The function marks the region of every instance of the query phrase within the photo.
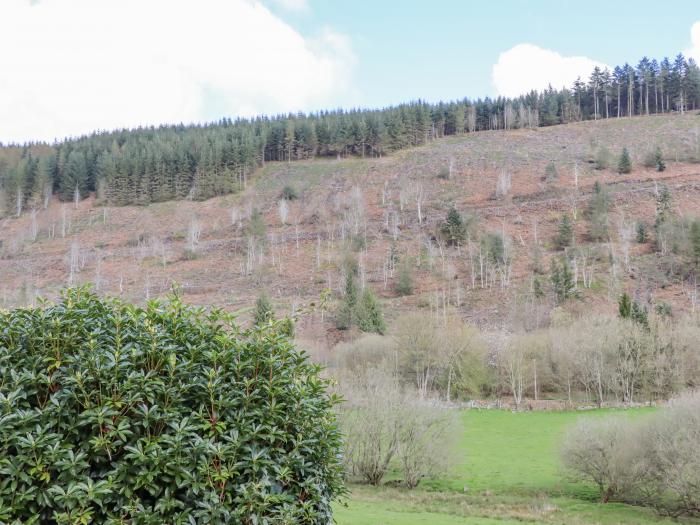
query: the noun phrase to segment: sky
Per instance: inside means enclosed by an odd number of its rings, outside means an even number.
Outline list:
[[[683,53],[700,61],[700,2],[694,0],[647,1],[487,0],[0,0],[0,142],[51,141],[94,131],[167,123],[192,122],[343,107],[378,107],[419,99],[433,101],[503,95],[512,96],[534,89],[571,84],[579,75],[585,78],[596,64],[602,67],[636,62],[644,55],[657,58]]]

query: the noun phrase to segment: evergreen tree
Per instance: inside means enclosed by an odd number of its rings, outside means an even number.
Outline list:
[[[655,228],[657,229],[669,219],[672,213],[672,201],[670,192],[666,186],[662,186],[661,190],[658,193],[656,201],[656,209]]]
[[[625,291],[620,297],[618,302],[618,306],[619,316],[624,319],[630,318],[632,314],[632,301],[630,296]]]
[[[110,204],[141,204],[174,198],[205,198],[244,189],[251,173],[266,161],[286,161],[336,155],[379,156],[443,136],[483,130],[554,125],[566,122],[655,112],[688,111],[700,107],[700,70],[694,61],[680,54],[672,62],[668,58],[658,61],[642,58],[636,68],[626,64],[614,68],[612,76],[607,71],[593,70],[589,85],[579,79],[569,88],[534,91],[519,97],[454,101],[431,104],[419,101],[373,110],[330,111],[232,120],[227,118],[204,125],[175,125],[100,133],[64,141],[54,145],[24,145],[19,155],[11,151],[0,174],[0,184],[6,201],[21,201],[22,206],[33,206],[42,199],[46,174],[50,173],[51,185],[63,200],[72,200],[76,193],[82,197],[101,187]],[[600,146],[596,160],[598,169],[607,169],[611,164],[607,149]],[[633,165],[623,150],[617,168],[620,173],[628,173]],[[544,172],[547,181],[555,176],[551,163]],[[650,165],[661,171],[664,167],[663,159]],[[41,163],[44,156],[51,159],[49,170]]]
[[[253,323],[256,326],[261,326],[266,324],[274,319],[274,311],[271,303],[266,293],[264,292],[256,299],[256,306],[254,314]]]
[[[363,332],[372,333],[376,333],[382,335],[386,332],[386,327],[381,310],[380,306],[375,296],[370,287],[366,287],[356,308],[356,316],[358,328]]]
[[[629,153],[626,147],[623,147],[621,154],[618,161],[617,170],[619,174],[629,174],[632,168]]]
[[[564,257],[558,262],[554,259],[551,261],[550,276],[553,291],[556,302],[560,304],[573,297],[576,296],[576,288],[573,279],[573,275],[568,262]]]
[[[398,295],[403,296],[411,295],[413,292],[414,286],[411,259],[407,258],[401,262],[398,268],[397,276],[395,284],[395,290]]]
[[[689,234],[692,253],[695,269],[696,270],[700,268],[700,220],[696,219],[692,221]]]
[[[594,185],[594,191],[589,202],[586,212],[589,223],[588,236],[593,241],[604,241],[608,236],[608,211],[610,203],[610,198],[605,187],[596,181]]]
[[[654,164],[656,171],[661,172],[663,172],[666,168],[666,166],[664,162],[662,153],[660,147],[657,147],[654,153]]]
[[[561,250],[571,246],[573,243],[573,227],[568,214],[564,214],[559,222],[554,240],[554,244],[557,249]]]
[[[346,273],[344,291],[344,295],[338,312],[336,318],[336,327],[341,330],[347,330],[356,324],[356,311],[358,303],[358,293],[356,280],[354,272],[350,269],[346,269]]]
[[[255,238],[263,242],[266,240],[267,232],[267,228],[262,214],[256,207],[252,211],[246,230],[246,233],[250,236]]]
[[[466,238],[467,230],[461,215],[453,205],[448,211],[446,218],[441,227],[440,232],[444,240],[450,245],[457,245],[463,243]]]
[[[618,310],[620,318],[631,320],[648,329],[648,312],[638,304],[637,301],[632,300],[630,296],[625,291],[621,296],[618,302]]]
[[[645,244],[647,241],[647,236],[646,225],[643,221],[637,222],[636,235],[636,239],[637,243],[641,244]]]
[[[554,162],[550,161],[547,165],[545,169],[545,182],[552,182],[556,181],[558,177],[558,173]]]

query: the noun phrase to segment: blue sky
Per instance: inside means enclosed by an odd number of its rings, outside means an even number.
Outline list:
[[[422,98],[431,101],[519,94],[533,88],[568,85],[579,75],[587,76],[595,65],[612,66],[647,56],[658,58],[685,50],[700,60],[700,0],[636,1],[503,0],[499,1],[433,0],[0,0],[0,50],[0,142],[49,141],[99,130],[168,123],[212,121],[219,118],[361,106],[376,107]]]
[[[693,22],[700,20],[700,1],[614,1],[526,0],[476,1],[442,0],[401,2],[362,0],[347,1],[309,0],[308,9],[293,14],[277,7],[279,13],[306,34],[312,34],[318,27],[327,26],[349,36],[358,59],[355,74],[355,82],[362,104],[372,106],[418,98],[433,100],[496,95],[490,72],[500,53],[520,43],[529,43],[567,55],[581,55],[613,66],[629,61],[636,61],[645,54],[651,57],[671,56],[690,47],[690,29]]]

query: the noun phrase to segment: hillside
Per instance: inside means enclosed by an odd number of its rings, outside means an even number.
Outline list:
[[[342,260],[350,252],[359,260],[360,279],[375,289],[390,320],[406,309],[456,310],[461,317],[482,324],[507,324],[530,327],[546,324],[554,304],[549,292],[538,298],[532,293],[534,278],[548,290],[549,258],[566,253],[577,279],[581,298],[566,305],[571,310],[600,309],[614,311],[620,291],[627,290],[646,305],[671,304],[674,312],[692,309],[695,295],[681,276],[668,274],[650,242],[635,243],[636,225],[643,220],[652,234],[660,185],[669,187],[675,217],[694,216],[700,203],[700,165],[693,163],[700,152],[700,116],[687,114],[588,121],[544,128],[483,132],[438,139],[421,146],[379,158],[346,158],[267,163],[250,176],[245,191],[204,201],[172,201],[141,206],[112,207],[103,205],[93,196],[74,205],[53,198],[47,208],[0,220],[0,305],[7,307],[32,302],[35,295],[53,296],[67,284],[91,283],[98,292],[119,295],[137,302],[166,294],[177,282],[187,302],[237,309],[249,307],[264,288],[279,312],[289,312],[319,300],[324,290],[342,291]],[[607,188],[612,199],[606,238],[593,242],[587,235],[589,221],[585,212],[596,181]],[[440,240],[438,229],[451,205],[472,219],[467,242],[456,248]],[[329,320],[333,300],[301,322],[300,331],[307,338],[332,342],[340,337]],[[489,231],[503,236],[504,260],[485,269],[479,252]],[[408,256],[415,281],[414,294],[399,298],[393,289],[397,265]],[[564,212],[574,218],[575,242],[572,248],[556,251],[552,240]],[[660,147],[667,167],[663,173],[643,166],[645,156]],[[631,173],[622,176],[614,169],[623,146],[629,149],[633,166]],[[596,161],[610,157],[609,169],[596,169]],[[284,188],[298,195],[296,199],[280,200]],[[255,216],[260,209],[265,227]]]

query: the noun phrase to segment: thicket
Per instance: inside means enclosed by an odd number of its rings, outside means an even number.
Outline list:
[[[338,402],[318,369],[274,325],[242,331],[227,313],[186,307],[176,296],[168,303],[153,301],[143,308],[97,297],[84,289],[65,291],[60,303],[0,312],[0,523],[91,523],[291,523],[326,524],[332,520],[331,502],[343,494],[343,468],[340,456],[341,439],[333,409]]]
[[[447,472],[452,459],[453,443],[456,430],[455,412],[435,399],[421,398],[411,386],[405,386],[400,383],[385,356],[359,365],[350,373],[340,375],[339,387],[345,401],[339,414],[339,418],[345,439],[344,458],[347,476],[370,485],[379,485],[390,470],[401,474],[404,485],[408,488],[415,488],[423,478],[436,478]]]
[[[700,515],[700,457],[698,450],[700,439],[700,395],[696,393],[676,399],[666,408],[644,420],[622,420],[618,417],[594,421],[587,419],[571,431],[562,450],[563,462],[574,475],[595,484],[598,488],[602,502],[620,501],[651,506],[661,513],[676,517]]]
[[[696,350],[696,341],[700,334],[700,325],[694,316],[671,319],[661,304],[649,309],[630,300],[621,305],[620,317],[591,316],[573,320],[563,315],[558,320],[552,313],[552,327],[525,333],[480,330],[455,318],[413,313],[399,317],[387,336],[365,335],[354,341],[336,346],[326,360],[333,375],[354,374],[365,363],[371,368],[377,368],[381,362],[389,362],[400,387],[412,389],[421,400],[437,396],[446,401],[512,397],[518,409],[524,399],[553,398],[573,404],[582,402],[598,406],[608,404],[632,404],[670,398],[689,388],[697,388],[700,383],[700,357]]]

